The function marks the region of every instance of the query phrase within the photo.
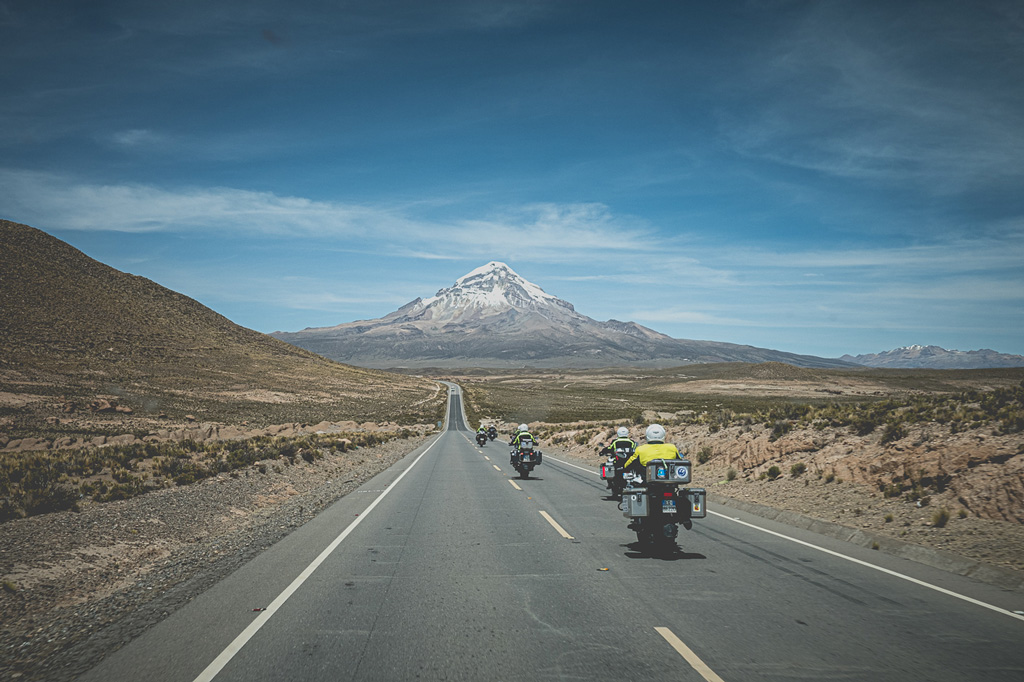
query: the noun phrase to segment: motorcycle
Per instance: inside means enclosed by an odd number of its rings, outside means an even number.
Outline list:
[[[487,433],[488,436],[491,441],[495,440],[497,438],[498,432],[495,426],[492,425],[488,428]]]
[[[706,492],[704,488],[689,488],[681,487],[690,482],[692,469],[690,461],[684,458],[668,460],[653,460],[646,465],[645,476],[626,474],[627,486],[623,491],[619,509],[630,519],[629,528],[636,532],[637,540],[641,545],[658,549],[675,547],[679,524],[689,531],[692,527],[692,520],[706,517]]]
[[[475,437],[477,442],[478,446],[484,446],[488,441],[488,435],[484,432],[477,432]]]
[[[611,497],[616,500],[621,500],[623,490],[626,484],[623,477],[625,461],[633,454],[633,448],[617,448],[613,450],[611,447],[602,445],[598,453],[606,457],[606,462],[601,465],[601,476],[606,482],[607,487],[611,492]]]
[[[527,479],[534,468],[542,463],[542,453],[535,449],[533,441],[524,439],[511,451],[510,462],[513,468],[518,472],[521,479]]]

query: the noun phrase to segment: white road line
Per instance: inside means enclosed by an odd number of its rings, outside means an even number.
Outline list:
[[[600,476],[600,472],[596,472],[591,468],[587,468],[576,465],[560,459],[549,456],[547,458],[577,469]]]
[[[773,531],[711,510],[711,514],[783,539],[793,542],[886,574],[964,601],[983,607],[1019,620],[1024,621],[1024,615],[1019,615],[1013,612],[972,598],[923,581],[912,577],[826,548]]]
[[[278,595],[228,647],[224,649],[193,682],[211,682],[215,677],[276,612],[301,586],[342,542],[397,485],[439,441],[439,437],[428,447],[347,527],[325,548],[322,553],[300,573],[287,588]]]
[[[573,540],[575,538],[567,533],[547,512],[541,510],[539,513],[554,527],[556,531],[566,539]]]
[[[510,484],[517,490],[522,491],[522,489],[515,481],[511,479],[507,479]]]
[[[887,574],[936,591],[1020,620],[1024,622],[1024,616],[1002,608],[960,594],[883,567],[804,541],[742,521],[737,518],[709,510],[708,513],[719,517],[817,550]],[[600,476],[598,472],[549,456],[548,458],[578,469]]]
[[[697,672],[701,674],[703,678],[709,682],[725,682],[712,670],[684,643],[668,628],[664,627],[655,627],[655,629]]]

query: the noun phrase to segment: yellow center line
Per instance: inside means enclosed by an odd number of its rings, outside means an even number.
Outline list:
[[[541,510],[539,513],[554,527],[556,531],[566,539],[572,540],[575,538],[570,535],[545,511]]]
[[[655,627],[656,631],[708,682],[725,682],[712,670],[685,644],[668,628],[664,627]]]
[[[490,458],[488,456],[484,456],[485,460],[490,461]]]
[[[492,463],[493,468],[500,472],[501,470],[501,468],[496,465],[493,465]]]
[[[523,491],[522,490],[522,489],[515,481],[511,479],[507,479],[510,484],[517,490]]]

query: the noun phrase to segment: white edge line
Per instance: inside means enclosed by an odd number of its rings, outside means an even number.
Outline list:
[[[718,675],[708,666],[683,642],[667,627],[655,627],[654,629],[700,674],[709,682],[724,682],[720,676]]]
[[[936,591],[997,612],[1019,620],[1024,621],[1024,616],[1002,608],[946,589],[880,566],[804,541],[773,531],[764,528],[708,509],[708,513],[722,518],[826,553],[887,574]],[[552,457],[548,458],[567,465],[599,476],[601,473]]]
[[[774,531],[716,512],[709,510],[709,513],[731,521],[789,541],[793,542],[889,575],[961,600],[992,610],[1019,620],[1024,621],[1024,616],[1002,608],[952,591],[877,565]]]
[[[440,435],[435,441],[422,452],[371,504],[322,551],[320,555],[301,572],[285,590],[280,593],[266,609],[257,616],[214,660],[193,682],[211,682],[215,677],[276,612],[301,586],[312,574],[384,498],[418,463],[440,439]]]
[[[547,458],[561,463],[574,468],[596,475],[600,476],[600,472],[595,472],[593,469],[589,468],[582,467],[560,459],[550,456],[547,457]]]
[[[556,531],[566,539],[573,540],[575,538],[566,532],[546,511],[540,510],[539,512],[549,523]]]

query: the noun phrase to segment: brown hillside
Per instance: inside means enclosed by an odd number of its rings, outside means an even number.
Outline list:
[[[35,228],[0,220],[0,431],[11,437],[24,437],[38,431],[54,430],[83,415],[99,419],[91,410],[106,411],[101,400],[122,408],[119,419],[130,431],[145,428],[129,420],[162,417],[182,419],[188,414],[205,421],[273,423],[335,419],[435,420],[437,385],[421,379],[346,366],[237,325],[199,303],[144,278],[120,272],[90,258],[69,245]],[[118,424],[91,424],[107,432],[118,430]],[[418,403],[422,415],[409,408]]]

